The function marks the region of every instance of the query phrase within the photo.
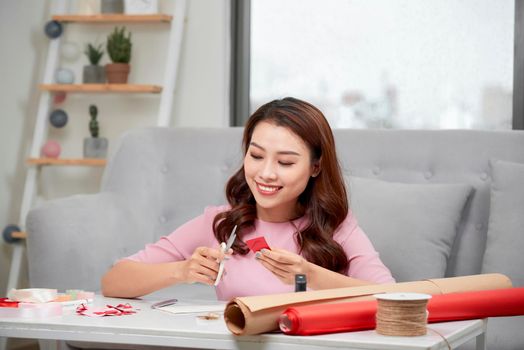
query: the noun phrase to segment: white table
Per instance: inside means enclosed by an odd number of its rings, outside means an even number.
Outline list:
[[[193,314],[176,315],[149,308],[152,302],[145,301],[104,298],[98,295],[95,300],[95,305],[116,304],[129,302],[136,308],[140,309],[137,314],[121,316],[89,317],[76,315],[73,311],[58,317],[42,319],[0,318],[0,337],[4,337],[116,343],[196,348],[225,349],[301,349],[319,349],[333,348],[356,349],[448,349],[448,346],[441,336],[430,330],[427,335],[416,337],[392,337],[379,335],[374,331],[351,332],[313,336],[289,336],[281,334],[266,334],[255,336],[235,336],[230,333],[221,317],[219,320],[200,320]],[[477,350],[485,349],[485,335],[487,324],[486,320],[463,321],[432,324],[428,326],[446,338],[452,349],[476,337]]]

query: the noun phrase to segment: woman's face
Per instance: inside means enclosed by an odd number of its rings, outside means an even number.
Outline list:
[[[303,140],[287,128],[279,126],[266,122],[260,122],[254,129],[250,144],[244,159],[244,170],[247,183],[256,200],[258,218],[265,221],[280,222],[296,218],[297,200],[306,187],[309,179],[316,171],[311,162],[311,152]]]

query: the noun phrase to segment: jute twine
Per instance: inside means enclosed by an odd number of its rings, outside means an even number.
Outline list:
[[[394,336],[418,336],[427,334],[427,314],[426,309],[428,300],[390,300],[378,299],[378,306],[376,316],[376,332],[383,335]]]
[[[373,295],[377,298],[376,332],[383,335],[392,336],[416,336],[425,335],[428,330],[433,332],[442,338],[449,350],[451,350],[451,346],[447,339],[439,332],[431,328],[427,327],[427,305],[431,296],[426,294],[414,293],[386,293]]]

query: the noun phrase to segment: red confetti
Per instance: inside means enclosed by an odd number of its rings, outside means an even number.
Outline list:
[[[91,307],[84,304],[79,305],[76,310],[77,314],[82,315],[94,317],[101,316],[117,316],[128,315],[136,313],[135,309],[128,303],[124,304],[118,304],[117,306],[109,305],[109,304],[104,307]]]

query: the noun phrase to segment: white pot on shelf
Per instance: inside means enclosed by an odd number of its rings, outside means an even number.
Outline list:
[[[104,13],[123,13],[124,11],[124,5],[123,0],[102,0],[101,5],[101,12]]]
[[[155,14],[159,13],[158,4],[158,0],[125,0],[124,6],[126,14]]]
[[[94,137],[89,137],[84,139],[84,147],[83,151],[84,155],[84,158],[106,158],[107,154],[108,146],[108,139],[103,137],[99,137],[93,138]]]

